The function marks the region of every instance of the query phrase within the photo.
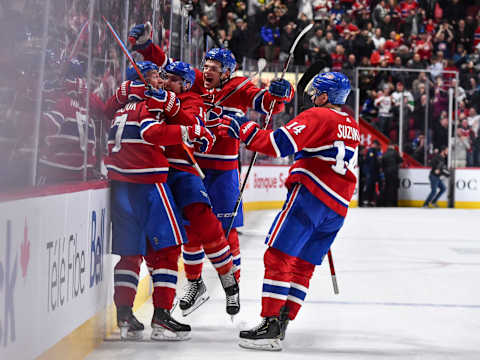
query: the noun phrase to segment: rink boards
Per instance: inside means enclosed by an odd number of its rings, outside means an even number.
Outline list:
[[[67,354],[69,358],[82,358],[97,345],[114,326],[112,299],[113,282],[112,270],[116,257],[109,254],[111,245],[110,234],[109,190],[106,182],[95,182],[67,188],[60,188],[52,192],[0,203],[0,230],[2,234],[0,245],[0,358],[10,359],[52,358]],[[244,195],[245,210],[280,208],[286,195],[286,190],[283,185],[288,175],[288,166],[255,166],[250,175]],[[420,206],[429,192],[428,169],[409,169],[400,171],[400,183],[399,200],[403,206]],[[471,208],[480,208],[480,169],[462,169],[457,171],[455,182],[456,207]],[[149,296],[151,288],[147,270],[143,267],[135,307],[140,306]],[[440,205],[446,205],[445,194],[441,199]],[[357,206],[357,194],[350,205]]]

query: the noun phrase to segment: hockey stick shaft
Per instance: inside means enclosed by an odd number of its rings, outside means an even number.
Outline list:
[[[137,73],[141,81],[148,87],[149,85],[138,67],[129,51],[113,27],[106,18],[102,16],[103,19],[123,52]],[[191,161],[193,166],[196,170],[199,176],[203,179],[206,177],[196,161],[193,154],[187,146],[183,142],[181,145]]]
[[[327,254],[329,265],[331,276],[334,292],[337,296],[339,294],[339,290],[337,281],[336,276],[333,260],[333,258],[330,248]]]
[[[226,238],[228,239],[230,233],[242,199],[243,195],[248,179],[250,173],[255,163],[258,153],[254,152],[248,168],[243,182],[241,186],[239,195],[236,202],[230,223],[229,227],[226,233]],[[294,52],[297,45],[301,39],[313,26],[313,24],[310,24],[305,27],[297,37],[292,45],[287,59],[284,64],[281,76],[282,81],[284,79],[285,75],[292,58],[293,58]],[[271,119],[276,102],[275,98],[271,103],[269,111],[266,117],[263,129],[267,129]]]

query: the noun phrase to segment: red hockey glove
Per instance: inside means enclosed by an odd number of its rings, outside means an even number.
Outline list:
[[[194,142],[196,150],[202,153],[208,153],[212,148],[215,141],[215,137],[208,129],[197,124],[193,126],[182,126],[182,137],[185,143],[188,145]]]
[[[119,104],[123,105],[131,101],[141,101],[146,99],[145,92],[146,88],[143,82],[137,81],[128,81],[123,82],[120,86],[116,91],[116,99]]]
[[[161,112],[168,117],[173,117],[179,112],[180,108],[180,101],[173,92],[160,89],[151,89],[144,92],[147,99],[146,105],[149,111],[156,112]]]

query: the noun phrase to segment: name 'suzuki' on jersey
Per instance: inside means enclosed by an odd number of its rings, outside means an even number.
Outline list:
[[[340,124],[338,124],[338,130],[337,137],[340,139],[350,139],[361,142],[360,141],[360,135],[358,129],[354,128],[353,127]]]

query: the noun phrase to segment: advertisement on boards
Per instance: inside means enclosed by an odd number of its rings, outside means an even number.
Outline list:
[[[107,297],[111,289],[111,258],[105,254],[110,235],[108,193],[107,188],[0,203],[0,231],[2,239],[0,253],[0,359],[29,359],[37,357],[105,307],[112,299]]]

